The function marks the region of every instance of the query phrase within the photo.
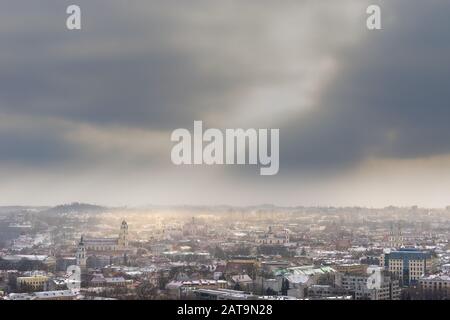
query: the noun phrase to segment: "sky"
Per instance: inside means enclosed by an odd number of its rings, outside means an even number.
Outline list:
[[[342,0],[338,1],[312,0],[141,0],[75,1],[81,8],[82,30],[70,31],[66,29],[66,8],[74,1],[46,1],[2,0],[0,15],[0,205],[52,205],[77,201],[101,204],[138,206],[151,204],[240,205],[262,204],[384,207],[388,205],[438,207],[450,206],[450,89],[450,4],[444,0]],[[280,172],[273,176],[260,176],[256,166],[176,166],[170,161],[172,131],[178,128],[192,129],[194,120],[201,120],[208,128],[280,128]],[[379,4],[382,11],[382,30],[370,31],[366,28],[366,7],[371,4]]]

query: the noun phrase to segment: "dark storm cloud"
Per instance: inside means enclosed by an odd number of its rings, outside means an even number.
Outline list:
[[[120,1],[110,1],[106,4],[81,0],[83,30],[71,33],[65,29],[65,8],[70,2],[45,1],[31,4],[24,1],[9,1],[7,10],[0,12],[0,42],[4,43],[0,60],[0,112],[6,115],[59,119],[73,126],[84,123],[101,126],[143,127],[151,130],[168,129],[191,125],[193,120],[207,117],[219,119],[222,115],[231,113],[240,97],[251,87],[266,83],[289,82],[292,77],[282,70],[283,55],[291,52],[277,48],[279,36],[268,27],[274,20],[283,27],[286,13],[297,12],[301,18],[298,22],[296,14],[290,17],[292,27],[300,29],[305,16],[301,16],[312,2],[287,1],[281,8],[273,0],[256,3],[249,1],[201,1],[187,2],[181,1],[139,1],[127,5]],[[47,139],[42,131],[37,130],[35,136],[41,136],[36,156],[45,160],[45,152],[61,145],[79,154],[89,151],[71,143],[60,127],[60,134],[54,133]],[[17,148],[11,149],[7,157],[33,163],[33,151],[23,139],[17,139]],[[320,6],[314,5],[314,11],[320,12]],[[11,132],[4,137],[13,137],[15,133]],[[52,152],[48,152],[48,160],[52,158]],[[289,44],[289,38],[281,43]],[[24,150],[29,150],[25,157]]]
[[[0,41],[9,44],[2,48],[0,83],[1,111],[55,117],[93,123],[166,128],[172,128],[223,106],[227,95],[239,90],[241,83],[248,84],[255,78],[254,71],[247,75],[245,70],[238,71],[225,65],[236,61],[221,60],[222,52],[213,49],[203,51],[182,43],[217,40],[206,36],[210,32],[191,23],[166,14],[169,9],[176,13],[177,1],[170,6],[161,1],[153,1],[151,6],[143,2],[138,2],[140,6],[154,8],[143,16],[132,16],[135,12],[119,1],[109,2],[107,7],[88,1],[80,1],[83,18],[83,30],[78,33],[70,33],[64,28],[65,3],[54,4],[51,0],[39,5],[34,4],[32,9],[37,9],[34,14],[28,10],[19,11],[26,6],[24,2],[18,1],[10,4],[15,14],[1,15],[5,25],[10,21],[10,27],[0,32]],[[22,17],[21,22],[11,22],[16,17]],[[167,20],[160,17],[161,11]],[[179,12],[181,19],[184,12]]]
[[[46,128],[16,128],[6,130],[0,126],[0,163],[8,165],[13,165],[17,166],[24,165],[39,167],[41,166],[56,165],[74,158],[76,155],[76,151],[73,145],[69,145],[61,139],[59,130],[49,130]]]
[[[385,24],[384,30],[378,33],[367,32],[364,41],[357,51],[347,52],[341,59],[343,66],[336,81],[327,89],[320,106],[301,119],[294,120],[285,128],[282,138],[282,163],[290,168],[333,169],[353,166],[368,157],[415,158],[450,153],[450,127],[447,122],[450,117],[450,43],[448,36],[450,21],[448,17],[449,4],[438,1],[427,2],[413,1],[395,1],[395,5],[386,5],[383,18],[388,19],[390,15],[395,15],[395,21]]]

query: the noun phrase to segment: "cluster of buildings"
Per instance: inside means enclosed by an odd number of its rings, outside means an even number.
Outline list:
[[[386,208],[377,212],[362,208],[263,208],[244,209],[219,208],[191,210],[174,214],[172,208],[166,212],[153,211],[145,212],[65,213],[64,219],[55,219],[54,212],[48,215],[36,213],[25,222],[14,223],[14,215],[0,217],[0,228],[23,225],[28,227],[11,233],[11,239],[0,241],[0,299],[19,300],[144,299],[272,300],[361,300],[450,299],[450,210],[421,212],[419,208]],[[24,239],[35,244],[18,247],[17,243]],[[126,215],[126,220],[117,218]]]

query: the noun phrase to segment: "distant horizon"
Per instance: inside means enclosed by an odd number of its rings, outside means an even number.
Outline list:
[[[267,203],[265,204],[235,205],[229,204],[157,204],[135,205],[111,205],[87,202],[68,202],[64,203],[41,205],[31,205],[27,204],[21,205],[0,205],[0,208],[14,207],[41,208],[54,208],[62,206],[81,205],[87,205],[106,208],[109,209],[145,209],[151,207],[159,207],[163,208],[170,207],[191,208],[199,207],[197,208],[219,207],[242,208],[242,209],[255,207],[259,208],[264,207],[270,207],[287,209],[292,208],[319,208],[352,209],[356,208],[374,210],[379,210],[392,208],[403,209],[411,209],[415,208],[420,209],[437,210],[450,208],[450,205],[443,207],[429,207],[413,205],[389,205],[382,207],[374,207],[355,205],[336,206],[334,205],[280,205]]]

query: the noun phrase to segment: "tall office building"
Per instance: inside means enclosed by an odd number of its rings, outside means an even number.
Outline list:
[[[380,266],[384,267],[385,269],[398,277],[402,286],[407,286],[416,285],[419,279],[432,269],[433,263],[431,254],[429,252],[421,251],[414,249],[398,249],[400,250],[384,253],[380,258]]]

